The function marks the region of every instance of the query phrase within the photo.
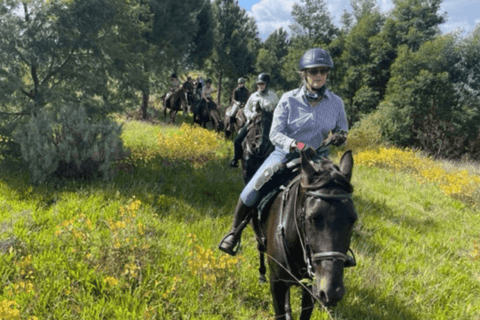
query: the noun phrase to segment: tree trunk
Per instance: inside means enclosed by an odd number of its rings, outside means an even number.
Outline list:
[[[142,119],[147,119],[147,111],[149,99],[149,94],[148,89],[146,90],[142,90],[142,99],[141,110],[141,115]]]
[[[219,75],[218,85],[217,100],[217,106],[220,107],[220,101],[221,93],[222,85],[221,87],[222,79],[222,72],[220,72]]]

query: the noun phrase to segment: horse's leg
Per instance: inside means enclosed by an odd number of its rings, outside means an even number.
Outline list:
[[[273,304],[275,311],[275,319],[287,320],[291,320],[290,299],[289,288],[286,283],[282,281],[272,277],[270,277],[270,287],[273,299]]]
[[[311,285],[310,287],[305,288],[304,286],[302,289],[302,310],[300,318],[300,320],[310,320],[313,311],[314,305],[314,299],[312,295],[311,296],[312,289]]]
[[[259,283],[262,284],[267,282],[265,275],[266,274],[266,270],[264,252],[262,251],[260,251],[259,255],[260,261],[260,265],[259,270],[258,268],[260,274],[259,279]],[[257,246],[261,246],[260,242]]]
[[[257,241],[257,249],[259,252],[259,258],[260,265],[258,270],[260,274],[259,277],[259,283],[263,284],[267,282],[265,275],[266,273],[265,257],[264,253],[266,250],[266,238],[264,235],[259,219],[258,214],[254,214],[250,222],[251,226],[254,231]]]

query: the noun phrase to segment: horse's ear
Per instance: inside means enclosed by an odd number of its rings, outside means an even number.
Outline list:
[[[349,182],[351,179],[352,175],[352,171],[354,163],[352,152],[351,150],[347,150],[343,155],[340,161],[340,168],[341,172],[345,175]]]
[[[308,180],[303,182],[306,184],[309,184],[309,179],[314,177],[316,171],[311,162],[310,161],[315,154],[316,154],[315,150],[311,147],[308,147],[301,150],[300,151],[301,167],[304,174],[302,179],[306,179]]]

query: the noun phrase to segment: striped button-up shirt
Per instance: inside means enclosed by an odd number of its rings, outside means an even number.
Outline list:
[[[348,126],[345,113],[343,102],[340,97],[332,93],[327,89],[323,98],[316,106],[312,107],[307,100],[305,96],[306,90],[304,85],[303,87],[284,93],[274,111],[273,121],[270,133],[270,139],[275,146],[277,150],[280,149],[284,152],[288,153],[294,141],[302,142],[316,149],[327,136],[330,131],[336,132],[341,129],[348,130]]]

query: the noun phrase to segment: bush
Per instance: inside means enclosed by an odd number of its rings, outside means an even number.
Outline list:
[[[128,154],[120,137],[122,127],[113,121],[106,119],[94,123],[87,115],[84,106],[69,104],[56,112],[44,110],[32,118],[28,124],[22,127],[16,138],[21,147],[22,157],[28,164],[31,178],[34,183],[42,183],[51,175],[70,178],[102,176],[107,179],[111,176],[110,168],[112,163],[125,158]]]
[[[348,136],[347,145],[348,148],[353,150],[356,152],[368,149],[375,149],[379,147],[382,143],[382,128],[379,122],[380,120],[380,113],[374,112],[368,115],[363,117],[360,121],[355,124],[349,132]]]

